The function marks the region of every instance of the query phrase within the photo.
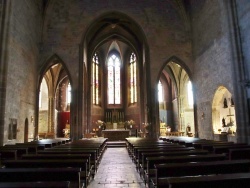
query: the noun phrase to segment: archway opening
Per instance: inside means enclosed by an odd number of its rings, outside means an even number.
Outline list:
[[[137,24],[126,15],[118,12],[113,12],[103,15],[92,24],[84,39],[83,43],[87,53],[86,59],[87,77],[87,91],[91,92],[84,94],[89,98],[85,109],[87,113],[86,117],[87,127],[85,131],[86,134],[93,131],[99,136],[101,135],[101,131],[103,128],[108,129],[123,129],[129,127],[131,136],[136,136],[136,132],[141,129],[142,122],[145,122],[145,117],[144,110],[146,105],[144,98],[147,94],[141,95],[143,87],[139,87],[143,82],[142,71],[144,64],[142,63],[145,58],[144,54],[147,50],[142,31]]]
[[[64,137],[70,137],[70,114],[71,92],[71,86],[68,75],[61,63],[56,63],[49,67],[44,75],[40,86],[39,101],[39,112],[38,133],[39,139],[49,138]]]
[[[169,62],[163,69],[160,75],[158,86],[158,95],[159,109],[160,131],[160,136],[171,135],[186,136],[193,137],[195,132],[194,119],[194,109],[193,98],[192,83],[187,73],[184,68],[180,65],[174,62]]]
[[[234,100],[231,93],[229,91],[226,87],[222,86],[220,86],[216,91],[213,99],[212,110],[212,114],[213,130],[214,134],[228,134],[233,135],[236,133],[237,127],[236,119],[235,114]]]

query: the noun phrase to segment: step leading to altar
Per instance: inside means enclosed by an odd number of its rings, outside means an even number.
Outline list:
[[[111,148],[121,148],[126,147],[126,141],[107,141],[106,143],[106,147]]]

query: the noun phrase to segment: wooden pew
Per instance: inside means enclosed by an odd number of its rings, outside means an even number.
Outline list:
[[[7,149],[1,150],[0,148],[1,160],[10,159],[16,160],[17,158],[17,150],[13,149],[8,150],[10,149],[5,150]]]
[[[161,140],[166,141],[172,143],[177,143],[181,145],[185,145],[186,147],[190,147],[194,146],[191,144],[194,142],[201,141],[205,141],[206,139],[195,138],[191,137],[175,137],[177,136],[173,137],[174,136],[170,137],[166,137],[160,138]]]
[[[95,150],[97,155],[97,160],[99,157],[100,155],[101,157],[100,148],[99,146],[90,146],[92,145],[85,146],[81,146],[67,145],[63,145],[65,146],[60,146],[51,148],[50,150],[72,150],[70,151],[79,150]]]
[[[137,150],[135,155],[136,155],[133,160],[136,163],[140,162],[140,160],[142,157],[142,153],[149,152],[168,152],[173,151],[171,152],[178,151],[190,151],[195,149],[191,147],[186,148],[186,147],[177,148],[171,147],[169,148],[147,148],[139,149]]]
[[[14,147],[16,146],[12,147],[4,146],[0,146],[0,151],[9,150],[16,150],[17,152],[17,158],[20,158],[23,154],[27,154],[28,152],[28,148],[24,147]]]
[[[203,148],[204,146],[213,145],[223,146],[226,145],[233,145],[234,143],[235,142],[230,142],[216,141],[212,141],[208,140],[210,141],[204,140],[206,141],[197,141],[193,143],[193,147],[196,149],[205,149]]]
[[[250,160],[235,160],[233,161],[225,160],[223,161],[202,162],[182,163],[178,163],[156,164],[155,167],[155,178],[151,179],[153,183],[154,187],[167,187],[167,177],[188,176],[202,175],[221,174],[237,173],[244,172],[249,172],[250,168]]]
[[[244,159],[250,159],[250,148],[235,148],[233,149],[229,149],[229,154],[228,154],[229,156],[229,160]]]
[[[166,156],[152,157],[148,157],[146,158],[147,164],[147,166],[144,171],[144,176],[145,184],[148,184],[149,186],[149,180],[153,177],[155,176],[155,164],[166,163],[179,163],[192,162],[213,161],[226,160],[226,156],[223,154],[209,154],[207,155],[193,155],[175,156]]]
[[[140,138],[136,137],[138,138],[126,138],[126,142],[128,151],[130,156],[132,156],[133,152],[133,148],[137,145],[137,146],[140,145],[148,145],[148,146],[153,143],[163,143],[163,141],[161,141],[156,138]]]
[[[141,157],[140,161],[141,159],[140,168],[139,166],[140,170],[139,169],[140,174],[143,173],[147,165],[147,163],[146,158],[149,157],[167,156],[175,156],[192,155],[207,155],[208,153],[208,151],[204,150],[197,150],[181,151],[183,150],[177,151],[173,151],[169,150],[171,151],[162,151],[158,152],[158,151],[149,152],[141,153]]]
[[[87,167],[88,175],[87,174],[88,178],[91,174],[92,169],[90,161],[91,161],[91,154],[62,154],[64,155],[60,154],[27,154],[22,156],[22,159],[26,160],[49,159],[88,159],[88,165]]]
[[[213,153],[214,149],[214,147],[245,147],[248,145],[245,143],[208,143],[210,144],[206,144],[202,145],[202,149],[207,150],[211,153]]]
[[[176,145],[169,145],[171,146],[165,145],[155,145],[153,146],[140,146],[134,147],[132,156],[131,156],[133,161],[136,162],[139,157],[141,152],[143,151],[150,150],[190,150],[195,148],[187,148],[182,146]]]
[[[23,183],[28,182],[34,184],[32,183],[39,182],[45,182],[39,186],[43,185],[50,186],[54,185],[56,184],[52,183],[56,181],[59,185],[65,185],[65,183],[61,184],[60,182],[63,182],[68,181],[67,185],[69,186],[69,181],[70,183],[70,187],[79,188],[81,187],[80,176],[81,168],[4,168],[0,169],[0,181],[1,183],[16,182],[20,183],[23,182]],[[21,185],[23,184],[19,184],[19,188]]]
[[[93,177],[96,173],[98,168],[97,151],[95,150],[84,149],[72,150],[63,149],[61,150],[57,149],[55,150],[51,149],[47,149],[43,151],[38,151],[38,154],[52,154],[52,155],[56,154],[60,155],[73,154],[91,154],[91,162],[90,160],[91,168],[89,168],[94,170],[91,173]]]
[[[129,152],[130,152],[130,156],[136,156],[137,149],[150,148],[157,148],[172,147],[176,147],[174,148],[179,147],[177,148],[184,147],[176,144],[166,143],[142,143],[140,144],[132,145]]]
[[[232,144],[234,145],[220,146],[213,146],[212,152],[218,154],[224,153],[229,154],[229,149],[237,149],[246,148],[250,148],[250,145],[246,144]]]
[[[250,173],[234,173],[232,174],[228,174],[210,175],[206,176],[178,177],[171,177],[167,178],[167,182],[168,183],[163,186],[158,186],[158,188],[209,188],[220,188],[224,187],[229,188],[238,188],[236,187],[244,188],[248,188],[250,183]]]
[[[47,159],[27,160],[21,159],[19,160],[7,160],[3,161],[3,166],[4,164],[5,168],[59,168],[74,167],[81,168],[80,177],[84,178],[80,180],[83,180],[85,187],[87,187],[88,181],[88,159]]]
[[[3,188],[21,188],[19,187],[26,188],[35,188],[33,187],[40,188],[71,188],[74,186],[71,186],[70,182],[66,181],[61,181],[59,182],[0,182],[0,187]]]
[[[39,147],[39,145],[23,144],[17,144],[13,145],[6,145],[2,147],[7,148],[18,148],[16,149],[20,148],[20,149],[24,148],[28,151],[24,152],[22,152],[19,156],[19,158],[22,154],[33,153],[37,153],[38,150],[44,150],[45,146],[44,148],[44,145],[40,145]]]

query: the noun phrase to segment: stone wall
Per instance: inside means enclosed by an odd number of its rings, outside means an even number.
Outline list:
[[[47,133],[48,131],[48,110],[42,110],[44,111],[39,111],[39,124],[38,133]]]
[[[5,97],[6,91],[5,93],[6,85],[6,65],[4,55],[4,50],[5,46],[3,41],[4,41],[5,36],[4,33],[4,29],[8,26],[3,23],[5,22],[4,15],[4,11],[6,8],[5,4],[3,0],[1,0],[0,3],[0,89],[0,112],[4,112],[5,110]],[[4,113],[0,113],[0,138],[3,138],[4,136]],[[3,141],[4,140],[0,139],[0,145],[3,145]]]
[[[196,99],[197,109],[198,136],[202,138],[213,139],[212,118],[212,103],[215,92],[220,85],[224,86],[232,93],[234,93],[232,82],[233,78],[232,65],[231,41],[230,40],[228,26],[228,16],[225,11],[225,6],[222,0],[208,0],[210,1],[201,0],[200,2],[192,1],[192,15],[193,47],[194,61],[195,65],[194,72],[194,98]]]
[[[237,8],[238,18],[240,29],[241,38],[243,55],[245,64],[246,71],[247,75],[246,74],[246,79],[250,80],[250,44],[250,21],[249,23],[250,17],[250,1],[246,0],[235,0]],[[250,97],[250,91],[249,91],[248,96],[249,99]],[[249,87],[248,89],[249,90]]]
[[[244,93],[245,91],[245,95],[246,96],[242,97],[242,105],[240,110],[241,110],[239,115],[241,118],[241,122],[238,122],[241,124],[246,126],[242,127],[241,131],[246,138],[242,140],[249,143],[250,142],[249,129],[249,125],[250,121],[249,117],[250,111],[250,41],[250,24],[249,19],[250,21],[250,1],[246,0],[235,0],[235,4],[233,4],[235,7],[238,21],[239,31],[240,36],[239,38],[240,46],[241,44],[239,51],[239,57],[243,59],[242,60],[241,62],[237,62],[237,64],[240,64],[241,68],[239,69],[239,73],[241,77],[238,82],[239,84],[239,90],[242,89]],[[246,100],[247,97],[247,102]],[[245,133],[247,132],[248,134]]]
[[[105,1],[98,1],[98,3],[83,1],[75,1],[72,3],[69,1],[54,1],[50,3],[50,8],[47,12],[47,16],[45,20],[44,33],[44,47],[41,64],[54,54],[57,54],[65,63],[72,77],[73,85],[77,84],[78,80],[79,45],[90,25],[98,18],[103,15],[113,11],[122,13],[128,16],[137,23],[142,29],[147,39],[148,44],[150,48],[150,54],[152,83],[155,83],[160,73],[163,66],[170,58],[174,56],[178,57],[182,60],[192,69],[191,52],[190,37],[186,27],[185,19],[179,10],[178,4],[171,0],[163,1],[157,1],[156,4],[154,0],[142,1],[132,1],[122,0],[116,1],[109,0]],[[158,86],[154,85],[152,86],[155,88]]]
[[[143,38],[145,37],[145,45],[149,47],[149,51],[146,52],[146,58],[142,63],[150,64],[150,83],[146,83],[148,90],[152,95],[148,104],[156,104],[156,94],[158,79],[163,67],[175,56],[190,70],[186,71],[192,74],[193,70],[189,19],[185,12],[184,8],[181,3],[171,0],[161,1],[149,0],[145,1],[137,0],[132,1],[122,0],[117,1],[111,0],[105,1],[74,1],[74,4],[70,1],[50,1],[46,14],[43,30],[43,49],[41,54],[40,67],[44,66],[48,58],[56,54],[61,58],[69,72],[72,82],[72,88],[80,88],[79,81],[79,61],[83,57],[79,57],[79,44],[81,44],[88,30],[93,23],[104,15],[112,12],[126,15],[132,22],[137,24],[138,28],[140,28],[142,33],[138,34]],[[153,109],[153,113],[156,113],[157,105]],[[152,121],[154,122],[156,118],[154,116]],[[83,59],[87,58],[84,55]],[[83,103],[86,103],[85,98]]]
[[[9,18],[10,22],[8,36],[7,40],[8,40],[6,52],[8,68],[7,71],[6,106],[5,111],[4,136],[4,142],[8,142],[7,141],[9,118],[13,118],[17,119],[17,129],[24,130],[25,118],[29,119],[35,115],[36,86],[37,76],[37,65],[39,54],[39,47],[41,27],[41,1],[26,0],[24,1],[8,1],[10,4]],[[23,131],[17,133],[17,142],[24,142],[24,135]],[[29,135],[34,132],[34,127],[29,124]]]
[[[9,22],[7,42],[4,53],[1,51],[1,78],[0,82],[1,86],[6,83],[6,92],[2,90],[1,97],[6,95],[6,99],[0,100],[6,102],[6,105],[0,104],[0,108],[4,108],[4,120],[2,117],[0,126],[4,125],[4,131],[0,130],[0,134],[4,134],[3,141],[7,142],[9,118],[17,119],[18,129],[23,131],[25,119],[34,116],[35,111],[36,87],[38,71],[45,65],[47,59],[55,54],[63,60],[72,80],[72,86],[78,89],[79,73],[79,61],[83,57],[79,57],[79,47],[89,27],[100,17],[111,12],[118,12],[126,15],[140,27],[149,49],[145,63],[150,63],[150,83],[145,84],[153,94],[148,103],[154,104],[159,74],[166,63],[173,57],[177,57],[188,70],[193,82],[195,103],[197,107],[197,123],[199,132],[195,134],[202,138],[213,139],[212,120],[212,103],[215,92],[219,86],[225,86],[234,97],[235,89],[233,85],[234,75],[233,64],[238,64],[232,60],[232,44],[229,26],[230,21],[225,1],[217,0],[190,0],[189,14],[185,14],[184,8],[179,1],[169,0],[161,1],[149,0],[145,1],[137,0],[130,1],[126,0],[86,1],[62,1],[58,0],[50,1],[43,24],[42,19],[42,0],[17,0],[15,1],[7,1],[10,9],[6,18]],[[249,30],[250,26],[249,19],[250,15],[249,11],[250,3],[246,0],[236,0],[241,32],[241,37],[245,62],[249,62],[250,58]],[[23,141],[23,133],[17,133],[17,141]],[[4,1],[0,1],[0,16],[2,11]],[[0,30],[0,39],[2,40],[3,30]],[[2,69],[5,65],[9,65],[6,70]],[[42,39],[43,48],[39,48]],[[6,57],[6,61],[2,61],[2,56]],[[29,132],[33,132],[33,127],[30,127]],[[178,122],[175,117],[176,127]],[[246,63],[249,70],[250,65]],[[235,104],[240,101],[235,100]],[[3,44],[1,40],[1,48]],[[41,55],[39,58],[39,50]]]

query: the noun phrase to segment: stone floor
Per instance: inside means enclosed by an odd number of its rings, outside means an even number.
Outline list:
[[[107,148],[100,163],[98,171],[94,178],[90,183],[88,187],[89,188],[127,188],[127,187],[132,188],[145,188],[145,186],[142,180],[136,170],[135,165],[132,161],[128,154],[127,150],[124,146],[119,148]]]

